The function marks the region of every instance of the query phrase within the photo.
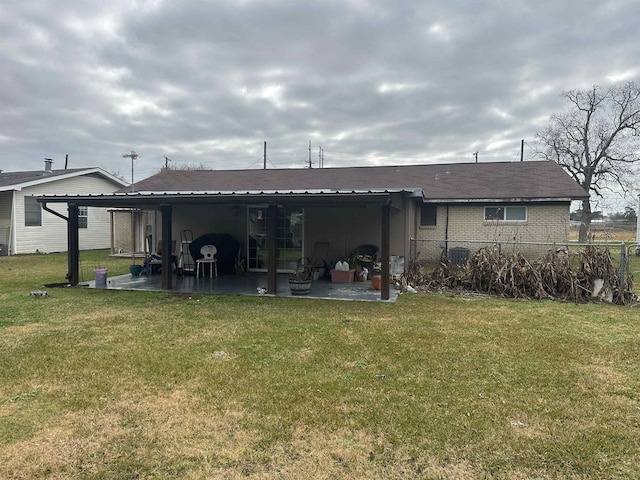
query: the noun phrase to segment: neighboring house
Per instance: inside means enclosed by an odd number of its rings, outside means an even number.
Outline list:
[[[409,258],[414,239],[431,240],[437,247],[432,254],[437,259],[449,241],[515,239],[524,242],[564,242],[568,240],[570,202],[589,196],[556,162],[467,163],[450,164],[310,169],[220,170],[201,171],[166,170],[135,184],[135,194],[124,190],[111,195],[69,195],[42,198],[48,202],[67,202],[74,205],[148,210],[149,233],[155,240],[168,237],[180,243],[182,230],[192,231],[195,238],[205,234],[228,234],[241,244],[239,256],[245,257],[249,270],[268,272],[275,280],[275,273],[293,270],[299,257],[311,256],[315,242],[329,242],[328,261],[346,258],[358,245],[371,244],[378,246],[383,268],[387,269],[391,256]],[[171,281],[168,273],[163,285],[170,289]]]
[[[51,161],[45,161],[45,169],[40,171],[0,172],[0,254],[5,255],[33,253],[39,252],[43,253],[67,251],[67,222],[44,209],[42,204],[37,201],[37,197],[43,195],[83,195],[101,193],[112,193],[124,187],[127,183],[99,168],[88,168],[57,170],[51,170]],[[85,206],[80,211],[79,229],[80,249],[109,248],[110,217],[105,208]],[[67,216],[65,205],[55,204],[50,208],[63,216]]]

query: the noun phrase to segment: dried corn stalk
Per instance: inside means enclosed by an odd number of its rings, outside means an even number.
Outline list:
[[[633,279],[629,274],[621,285],[618,269],[614,265],[609,250],[590,245],[582,253],[576,253],[563,249],[551,249],[546,255],[534,262],[530,262],[520,253],[504,253],[498,245],[480,249],[471,256],[466,266],[460,267],[444,261],[428,275],[424,275],[421,268],[414,262],[409,266],[402,283],[434,289],[468,289],[511,298],[552,299],[569,300],[577,302],[590,301],[594,292],[594,284],[602,285],[602,291],[606,292],[614,303],[627,305],[637,301],[637,296],[633,290]]]

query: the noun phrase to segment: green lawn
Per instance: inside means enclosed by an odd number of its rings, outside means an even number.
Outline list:
[[[454,298],[423,294],[403,295],[394,303],[369,303],[288,298],[180,295],[73,288],[48,288],[49,298],[31,298],[28,293],[48,283],[65,281],[66,255],[0,257],[0,478],[95,479],[249,478],[390,479],[638,478],[640,466],[640,312],[635,308],[606,305]],[[85,279],[98,263],[114,273],[126,271],[129,260],[108,260],[104,252],[81,253]]]

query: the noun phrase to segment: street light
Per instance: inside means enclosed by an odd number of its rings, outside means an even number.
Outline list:
[[[133,194],[134,190],[134,160],[138,158],[139,156],[135,151],[131,150],[132,151],[128,154],[122,154],[121,156],[124,158],[131,158],[131,175],[132,179],[131,184],[131,191]]]

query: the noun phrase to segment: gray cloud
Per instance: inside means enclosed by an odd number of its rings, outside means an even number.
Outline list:
[[[397,0],[308,1],[122,1],[52,1],[14,2],[0,6],[1,105],[0,168],[6,170],[40,169],[43,157],[54,157],[59,169],[67,152],[72,166],[98,166],[127,175],[131,164],[119,155],[134,148],[141,155],[136,165],[137,179],[157,172],[167,155],[177,164],[205,164],[217,169],[259,167],[263,141],[267,141],[270,167],[303,167],[310,139],[315,160],[319,144],[324,147],[326,166],[411,163],[437,161],[472,161],[472,152],[479,151],[480,160],[515,160],[519,155],[521,138],[531,142],[553,112],[565,108],[558,94],[564,90],[639,78],[637,20],[640,16],[640,4],[634,1],[456,1],[449,2]]]

